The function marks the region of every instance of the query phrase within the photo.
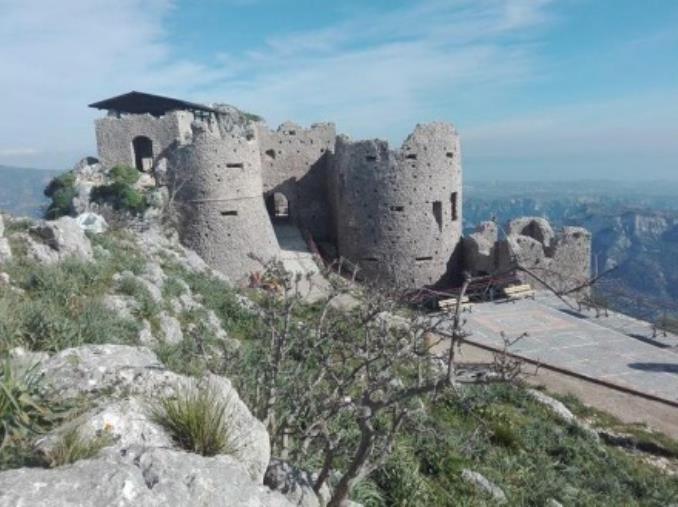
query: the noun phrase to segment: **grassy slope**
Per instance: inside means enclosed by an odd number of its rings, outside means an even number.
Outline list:
[[[678,499],[678,480],[663,473],[634,455],[615,447],[597,443],[582,431],[559,421],[517,387],[506,385],[490,385],[443,393],[438,403],[429,405],[424,413],[408,424],[400,438],[395,455],[357,489],[355,497],[367,505],[486,505],[489,501],[459,479],[461,470],[466,467],[480,472],[503,488],[512,505],[543,505],[550,497],[568,505],[667,505]],[[94,240],[101,248],[94,263],[71,261],[52,267],[41,267],[19,258],[5,268],[24,293],[0,287],[0,355],[16,346],[52,351],[82,344],[106,342],[135,343],[139,325],[104,311],[100,298],[112,287],[114,274],[127,270],[138,273],[143,270],[145,258],[122,233],[110,233]],[[220,281],[205,275],[187,272],[168,260],[162,267],[170,278],[163,288],[165,298],[176,296],[183,290],[180,280],[186,283],[207,308],[215,311],[229,334],[242,340],[245,348],[260,323],[237,302],[237,294]],[[204,314],[182,314],[182,325],[194,331],[185,333],[184,343],[174,346],[162,346],[156,351],[169,367],[196,376],[207,369],[230,376],[237,385],[242,364],[229,362],[227,354],[218,360],[212,360],[203,353],[210,345],[219,346],[219,342],[200,327]],[[639,428],[627,428],[606,416],[590,410],[570,398],[563,400],[580,416],[595,418],[601,426],[632,433],[678,453],[678,444]],[[0,464],[32,463],[25,454],[22,460],[10,459],[11,448],[0,449]],[[142,317],[150,319],[160,309],[141,304]],[[130,286],[128,292],[141,300],[145,297]]]

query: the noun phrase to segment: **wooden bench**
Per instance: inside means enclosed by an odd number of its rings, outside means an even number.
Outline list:
[[[535,299],[536,291],[528,284],[517,285],[511,286],[504,288],[504,293],[509,300],[516,300],[526,298],[530,298]]]
[[[458,303],[458,298],[446,298],[438,301],[438,306],[440,310],[447,311],[455,311]],[[464,296],[461,300],[461,311],[472,311],[472,305],[468,296]]]

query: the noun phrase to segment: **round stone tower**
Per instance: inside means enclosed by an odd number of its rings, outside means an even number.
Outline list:
[[[378,140],[352,142],[344,137],[339,137],[336,146],[331,194],[339,255],[359,265],[363,277],[381,284],[402,288],[411,288],[438,284],[459,276],[462,223],[461,208],[462,194],[461,156],[459,138],[453,126],[445,123],[432,123],[417,126],[398,151],[389,150],[387,142]]]
[[[262,265],[256,260],[251,258],[252,253],[262,260],[267,261],[279,255],[279,247],[262,195],[261,163],[258,143],[254,130],[248,131],[246,135],[239,131],[227,132],[222,128],[194,125],[193,142],[172,151],[168,159],[168,170],[172,184],[177,192],[176,200],[180,223],[180,233],[182,241],[186,246],[196,251],[207,263],[236,281],[243,278],[243,274],[262,270]]]

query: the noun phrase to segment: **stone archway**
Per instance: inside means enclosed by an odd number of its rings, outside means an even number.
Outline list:
[[[266,197],[266,207],[270,217],[273,222],[288,222],[290,219],[290,212],[289,201],[286,195],[281,192],[273,192]]]

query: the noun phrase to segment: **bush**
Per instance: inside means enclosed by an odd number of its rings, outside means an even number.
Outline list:
[[[123,165],[117,165],[110,169],[109,175],[114,183],[120,183],[128,185],[132,185],[136,184],[140,177],[141,173],[135,168]]]
[[[215,388],[211,386],[201,390],[195,386],[187,386],[174,397],[163,399],[153,412],[154,419],[168,431],[175,442],[183,449],[206,456],[213,456],[219,454],[233,454],[237,452],[233,434],[233,427],[230,419],[231,415],[230,403],[221,399]]]
[[[55,467],[73,463],[79,460],[86,459],[93,457],[103,448],[111,444],[113,440],[111,435],[105,432],[92,438],[82,438],[79,427],[73,427],[60,436],[54,447],[46,453],[44,458],[46,466]]]
[[[110,204],[115,210],[122,211],[127,211],[134,214],[139,214],[144,212],[148,207],[148,203],[144,194],[127,183],[118,181],[111,184],[97,187],[92,190],[90,198],[92,202],[100,204]]]
[[[44,192],[46,196],[51,198],[52,201],[46,211],[45,216],[48,219],[55,219],[72,213],[72,200],[78,194],[74,186],[75,180],[75,174],[71,171],[69,171],[55,178],[49,183]]]

